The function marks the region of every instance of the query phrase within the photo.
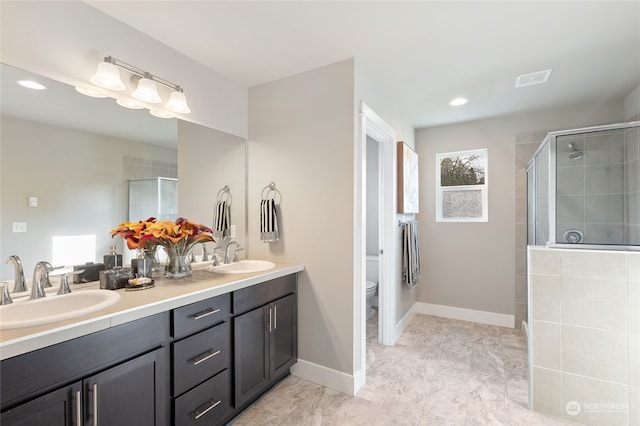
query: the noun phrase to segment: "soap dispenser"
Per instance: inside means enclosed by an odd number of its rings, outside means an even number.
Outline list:
[[[122,255],[116,253],[116,247],[111,245],[109,255],[104,255],[103,259],[104,261],[105,269],[109,270],[113,269],[122,268],[123,265],[122,260]]]

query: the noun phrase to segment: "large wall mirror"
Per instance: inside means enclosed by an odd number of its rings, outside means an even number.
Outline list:
[[[178,179],[178,214],[211,227],[218,191],[228,185],[232,197],[231,224],[235,225],[235,240],[246,246],[246,144],[244,139],[202,126],[176,119],[164,119],[151,116],[147,110],[133,110],[120,107],[110,98],[92,98],[78,93],[73,87],[1,63],[0,203],[0,267],[2,280],[13,280],[13,266],[6,264],[7,256],[16,254],[22,259],[28,279],[36,262],[44,259],[56,265],[56,252],[59,242],[71,237],[78,242],[79,257],[89,261],[100,261],[114,243],[125,258],[133,257],[119,237],[112,239],[108,231],[123,221],[146,219],[129,217],[129,181],[162,177]],[[18,85],[17,80],[34,80],[46,86],[46,90],[31,90]],[[94,238],[94,258],[89,260],[82,238]]]

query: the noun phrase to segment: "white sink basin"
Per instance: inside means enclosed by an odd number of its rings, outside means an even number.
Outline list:
[[[275,268],[275,263],[269,261],[259,260],[241,260],[239,262],[210,267],[209,270],[215,273],[228,274],[233,274],[252,273],[266,271]]]
[[[120,300],[120,295],[116,292],[108,290],[84,290],[62,295],[48,295],[44,298],[35,300],[27,300],[16,302],[10,305],[0,306],[0,329],[7,329],[20,328],[46,324],[78,317],[102,310]]]

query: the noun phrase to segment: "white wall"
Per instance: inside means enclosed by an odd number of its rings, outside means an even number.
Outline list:
[[[188,98],[192,113],[181,118],[245,138],[247,134],[247,89],[223,77],[212,70],[159,42],[80,1],[0,1],[1,39],[0,58],[1,62],[70,84],[86,83],[95,72],[98,63],[106,56],[110,55],[182,86]]]
[[[353,220],[354,202],[353,185],[354,163],[354,87],[353,60],[347,60],[284,79],[251,88],[249,92],[249,145],[248,149],[249,249],[253,257],[305,263],[305,270],[299,277],[299,367],[303,364],[312,368],[316,364],[329,374],[316,380],[327,381],[331,372],[340,380],[351,381],[353,372]],[[273,181],[281,195],[279,199],[280,242],[267,244],[259,242],[259,203],[261,190]]]
[[[515,135],[542,130],[555,130],[618,122],[623,119],[623,101],[619,100],[536,112],[531,112],[496,118],[437,127],[418,129],[416,133],[416,145],[420,160],[421,191],[420,210],[419,214],[423,284],[419,287],[418,302],[509,315],[514,315],[515,285],[515,160]],[[489,221],[485,223],[435,223],[435,153],[488,148]]]

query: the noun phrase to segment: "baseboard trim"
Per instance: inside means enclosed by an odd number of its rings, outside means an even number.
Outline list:
[[[395,333],[393,341],[395,345],[395,343],[402,334],[415,315],[415,305],[410,309],[408,311],[398,323],[396,324],[394,332]]]
[[[354,396],[356,391],[356,381],[354,376],[323,366],[304,360],[298,359],[297,363],[291,367],[291,373],[296,376],[342,392],[346,394]]]
[[[473,322],[510,328],[514,328],[515,316],[511,315],[469,309],[442,305],[438,305],[420,302],[416,302],[411,310],[417,313],[424,314],[448,318]]]

